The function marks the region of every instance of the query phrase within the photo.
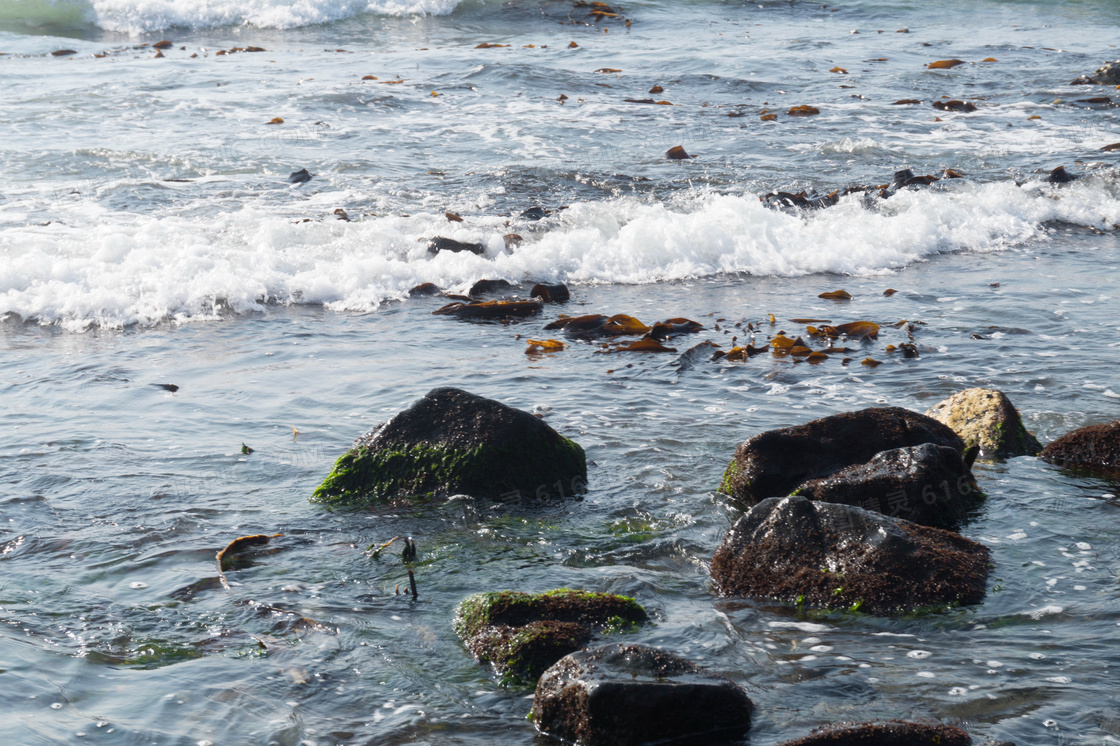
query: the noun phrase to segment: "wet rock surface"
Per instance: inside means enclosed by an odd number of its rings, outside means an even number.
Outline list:
[[[480,243],[463,242],[444,237],[434,237],[427,242],[427,249],[430,254],[437,254],[442,251],[447,251],[455,253],[467,252],[479,255],[485,254],[485,246]]]
[[[697,742],[716,743],[742,736],[749,728],[753,704],[744,691],[732,681],[711,674],[690,661],[666,651],[643,645],[612,644],[571,654],[547,670],[537,685],[532,711],[535,723],[542,732],[585,746],[626,746],[649,743]]]
[[[866,462],[881,451],[929,443],[949,447],[964,453],[964,443],[949,427],[927,416],[898,407],[884,407],[837,414],[796,426],[763,432],[740,444],[724,475],[719,491],[752,505],[765,498],[787,495],[804,482],[829,476],[842,469]]]
[[[848,609],[879,615],[939,609],[982,601],[989,569],[987,548],[949,531],[933,528],[845,505],[812,501],[802,497],[770,498],[756,505],[734,525],[713,557],[710,574],[721,595],[774,600],[819,608]]]
[[[1109,423],[1084,427],[1065,434],[1046,446],[1039,455],[1044,460],[1059,466],[1084,470],[1115,478],[1120,476],[1120,419]]]
[[[415,286],[409,290],[409,297],[425,297],[439,295],[441,291],[439,287],[433,283],[427,282]]]
[[[813,500],[850,505],[928,526],[955,528],[971,508],[984,498],[970,470],[958,450],[928,443],[917,446],[889,450],[876,454],[869,462],[844,469],[826,478],[808,481],[794,489],[793,494]]]
[[[966,448],[978,446],[981,459],[1006,458],[1024,455],[1037,455],[1042,449],[1041,443],[1023,425],[1020,414],[1006,395],[996,389],[972,388],[957,393],[928,410],[927,415],[947,425],[964,441]]]
[[[1091,76],[1082,76],[1075,80],[1072,84],[1107,85],[1120,85],[1120,61],[1115,61],[1106,63],[1099,68]]]
[[[474,296],[502,292],[516,287],[515,284],[503,279],[481,279],[474,283],[468,291],[468,296]]]
[[[563,284],[552,284],[536,283],[530,291],[530,297],[539,298],[545,302],[551,302],[555,303],[564,302],[570,299],[570,293],[568,287]]]
[[[458,607],[453,625],[457,634],[480,663],[490,663],[506,683],[532,685],[549,666],[590,642],[597,631],[614,628],[621,629],[649,621],[643,607],[631,598],[610,594],[561,589],[539,594],[531,594],[508,591],[478,594],[465,598]]]
[[[949,725],[908,722],[895,720],[883,723],[839,724],[817,730],[802,738],[784,742],[778,746],[968,746],[973,743],[966,731]]]
[[[456,388],[436,388],[402,412],[356,441],[353,447],[339,458],[330,474],[312,496],[315,501],[333,504],[358,504],[389,500],[399,497],[457,493],[509,502],[546,500],[578,494],[586,488],[586,459],[582,447],[562,436],[534,415]]]

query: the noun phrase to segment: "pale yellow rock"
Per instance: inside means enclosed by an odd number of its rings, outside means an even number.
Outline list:
[[[1005,394],[994,389],[974,388],[959,392],[928,410],[926,414],[948,426],[964,440],[966,447],[979,446],[979,456],[986,459],[1005,458],[1023,455],[1036,455],[1041,449],[1040,443],[1022,424],[1021,416]]]

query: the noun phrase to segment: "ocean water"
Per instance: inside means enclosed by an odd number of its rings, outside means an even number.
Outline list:
[[[1044,444],[1075,427],[1116,419],[1119,403],[1120,153],[1100,150],[1120,137],[1114,89],[1067,84],[1120,54],[1116,2],[672,2],[619,3],[600,19],[570,2],[455,0],[97,0],[0,2],[0,372],[0,735],[3,743],[212,744],[545,743],[527,719],[531,692],[506,689],[460,645],[449,626],[456,603],[473,591],[578,587],[635,595],[656,621],[627,639],[664,646],[739,682],[757,704],[749,744],[769,746],[829,722],[895,717],[935,719],[1022,745],[1119,744],[1120,506],[1115,483],[1063,472],[1028,456],[974,468],[988,499],[961,531],[991,548],[994,566],[984,604],[917,619],[815,614],[714,595],[706,566],[739,509],[714,491],[737,443],[756,433],[836,412],[889,403],[922,411],[964,387],[1003,389]],[[404,508],[330,512],[306,499],[353,439],[438,385],[455,385],[537,413],[588,451],[590,492],[540,505],[501,507],[460,499]],[[741,364],[680,357],[692,345],[805,332],[799,317],[883,323],[881,338],[850,356],[813,365],[762,356]],[[615,354],[576,339],[558,354],[524,354],[558,313],[628,313],[648,322],[685,315],[706,328],[670,342],[676,354]],[[433,314],[448,299],[407,297],[423,281],[460,293],[480,278],[568,283],[573,300],[516,323],[469,323]],[[759,194],[887,184],[898,169],[960,177],[880,198],[855,191],[824,210],[779,210],[761,204]],[[228,571],[229,591],[219,586],[214,554],[236,536],[282,533]],[[420,549],[415,602],[399,557],[363,551],[400,534],[414,536]],[[426,252],[434,235],[484,244],[485,255]],[[902,320],[913,324],[918,360],[886,351],[907,340]],[[973,101],[974,113],[936,110],[935,100]],[[1055,186],[1045,176],[1061,164],[1080,179]],[[664,158],[678,144],[697,157],[684,162]],[[819,293],[843,288],[852,301],[822,301]],[[312,181],[292,186],[288,174],[306,168]],[[926,67],[944,58],[966,62],[949,70]],[[551,211],[540,221],[520,215],[533,206]],[[819,108],[817,116],[789,116],[801,104]]]

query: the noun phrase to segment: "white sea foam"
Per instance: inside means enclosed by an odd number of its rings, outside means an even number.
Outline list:
[[[419,14],[445,15],[453,11],[461,0],[14,0],[0,4],[0,20],[19,21],[31,25],[91,23],[105,30],[132,33],[154,32],[174,27],[201,28],[243,25],[283,29],[333,22],[366,13],[399,16]]]
[[[853,196],[830,209],[804,215],[767,209],[751,196],[696,194],[667,203],[650,203],[631,198],[579,203],[562,212],[552,228],[534,235],[523,228],[528,240],[512,253],[504,251],[505,218],[493,216],[450,226],[440,214],[371,218],[353,222],[296,222],[253,206],[204,218],[175,215],[153,218],[129,213],[87,212],[47,226],[9,227],[0,235],[0,314],[76,329],[216,318],[219,314],[264,312],[268,304],[322,304],[336,311],[368,311],[389,300],[407,298],[408,289],[425,281],[460,292],[482,277],[522,281],[641,284],[737,273],[768,276],[794,276],[818,273],[882,275],[942,252],[998,250],[1048,236],[1041,224],[1054,219],[1105,227],[1120,220],[1120,202],[1105,189],[1090,187],[1057,191],[1021,188],[1007,181],[948,191],[904,192],[870,210]],[[435,235],[484,243],[487,255],[443,253],[429,257],[423,238]]]

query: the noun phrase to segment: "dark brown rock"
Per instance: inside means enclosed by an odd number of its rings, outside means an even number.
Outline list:
[[[846,505],[817,502],[802,497],[768,498],[752,508],[732,527],[711,561],[711,576],[721,595],[774,600],[821,608],[850,609],[881,615],[977,603],[984,598],[989,556],[987,548],[949,531],[924,526]]]
[[[742,736],[749,729],[753,703],[736,683],[712,674],[680,656],[649,646],[612,644],[567,655],[544,673],[537,686],[532,711],[536,726],[544,733],[585,746],[633,746],[650,743],[669,743],[685,739],[716,743]]]
[[[983,498],[970,469],[957,449],[926,443],[921,445],[880,452],[866,463],[846,468],[828,477],[806,482],[794,490],[792,494],[819,501],[851,505],[928,526],[955,528],[970,508]]]
[[[551,285],[549,284],[539,283],[534,285],[530,292],[530,297],[540,298],[545,302],[564,302],[570,299],[570,292],[566,285],[560,284]]]
[[[442,251],[448,251],[456,253],[463,252],[469,252],[478,255],[485,254],[485,248],[483,244],[479,243],[467,243],[444,237],[434,237],[428,241],[427,248],[429,253],[433,254],[437,254]]]
[[[1079,176],[1069,173],[1064,166],[1059,166],[1051,171],[1047,179],[1047,183],[1058,184],[1068,183],[1076,180]]]
[[[473,284],[468,293],[469,296],[474,296],[504,291],[515,287],[514,284],[502,279],[493,280],[487,279],[481,279]]]
[[[409,292],[409,297],[419,297],[432,296],[440,294],[440,288],[433,283],[423,283],[412,288]]]
[[[927,416],[898,407],[872,408],[829,416],[797,426],[763,432],[740,444],[724,475],[719,491],[752,505],[767,497],[787,495],[803,482],[828,476],[844,468],[866,462],[881,451],[929,443],[955,448],[963,453],[965,444],[949,427]]]
[[[1079,468],[1109,476],[1120,476],[1120,419],[1106,424],[1087,426],[1063,435],[1045,447],[1039,455],[1044,460],[1059,466],[1070,468]]]
[[[860,724],[842,723],[815,730],[809,735],[799,739],[783,742],[778,746],[971,746],[972,742],[967,732],[959,728],[941,724],[918,723],[893,720],[885,723],[866,723]]]

